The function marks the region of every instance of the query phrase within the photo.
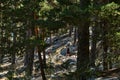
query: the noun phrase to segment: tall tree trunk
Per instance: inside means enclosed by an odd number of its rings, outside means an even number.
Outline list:
[[[0,48],[0,64],[3,63],[3,53],[1,47]]]
[[[26,46],[26,50],[25,61],[24,65],[26,68],[26,76],[31,76],[32,75],[33,67],[34,53],[34,46],[28,43]],[[33,30],[35,29],[28,29],[26,32],[26,36],[28,40],[33,34],[35,32]]]
[[[42,77],[43,80],[46,80],[46,78],[44,70],[44,65],[43,62],[44,64],[41,53],[43,50],[42,51],[43,47],[43,46],[42,44],[42,48],[40,44],[37,44],[38,54],[40,64],[40,68]],[[36,34],[36,40],[41,40],[39,39],[43,40],[43,36],[42,34],[42,38],[38,35],[40,34]],[[36,32],[34,33],[39,33],[39,27]],[[36,26],[36,28],[37,28],[37,27]],[[43,32],[42,31],[42,33],[43,33]],[[43,56],[44,56],[44,55],[43,54]]]
[[[0,64],[4,63],[3,62],[3,53],[1,47],[0,48]]]
[[[72,35],[72,32],[73,28],[70,24],[69,27],[69,37],[73,36]]]
[[[107,60],[108,52],[108,45],[107,32],[107,25],[105,24],[107,24],[104,20],[102,29],[103,33],[103,36],[102,34],[103,38],[103,48],[104,52],[103,53],[103,64],[104,70],[108,70],[108,64]]]
[[[92,20],[93,24],[92,22],[92,27],[90,27],[90,36],[91,34],[90,39],[91,52],[90,55],[90,61],[91,65],[90,63],[91,67],[95,68],[95,65],[96,53],[97,55],[96,51],[97,37],[98,35],[97,30],[98,26],[97,23],[98,25],[97,20],[95,15],[92,15]],[[96,0],[93,0],[93,5],[94,7],[98,5],[97,4]]]
[[[96,55],[96,49],[97,37],[97,26],[95,21],[95,25],[92,26],[92,34],[91,38],[92,36],[90,47],[91,45],[91,56],[90,54],[91,62],[91,66],[94,67],[95,67],[95,63]]]
[[[89,25],[83,24],[85,25],[80,26],[83,28],[78,28],[78,48],[77,61],[77,70],[78,72],[77,77],[78,75],[78,80],[81,80],[86,79],[87,74],[86,76],[85,72],[89,67]],[[82,73],[84,74],[79,74]]]
[[[45,75],[43,62],[41,52],[40,46],[38,46],[38,55],[40,64],[40,68],[42,77],[43,80],[46,80],[46,76]]]
[[[113,62],[112,60],[112,56],[110,56],[109,61],[109,69],[112,69],[112,63],[113,65],[112,61]],[[113,52],[111,48],[109,48],[109,52],[107,52],[111,54],[109,55],[113,55]]]
[[[11,62],[13,66],[15,64],[16,52],[15,54],[16,50],[14,48],[11,55]],[[17,37],[16,33],[14,33],[13,38],[13,47],[16,46],[16,35]]]
[[[3,63],[4,51],[2,47],[3,47],[3,35],[0,39],[0,45],[1,43],[0,50],[0,64]],[[2,32],[4,31],[0,31]],[[1,34],[2,34],[3,33],[1,33]]]
[[[11,62],[13,66],[15,63],[15,53],[13,51],[11,58]]]
[[[109,62],[109,69],[112,69],[112,61],[110,57]]]
[[[28,55],[29,55],[27,50],[26,48],[26,52],[24,58],[24,66],[26,67],[28,63]]]
[[[52,32],[50,30],[50,45],[52,45]]]
[[[44,43],[43,48],[43,52],[42,50],[43,54],[43,62],[45,68],[46,66],[46,58],[45,47],[46,47]],[[42,29],[42,39],[44,42],[45,34],[45,29]]]
[[[76,43],[77,37],[77,27],[74,27],[75,31],[74,29],[74,45]]]
[[[106,40],[104,40],[103,43],[103,51],[104,49],[103,56],[103,64],[104,70],[108,70],[108,66],[107,57],[108,53],[107,55],[107,48],[108,48],[106,44]]]
[[[77,62],[77,80],[86,80],[87,74],[86,75],[86,70],[89,69],[89,22],[87,20],[89,19],[87,19],[89,15],[87,12],[85,13],[83,13],[81,23],[79,28],[78,26],[78,47]],[[88,6],[90,4],[90,0],[81,0],[80,2],[80,6],[82,10],[85,10]]]
[[[0,23],[1,21],[0,28],[0,65],[3,61],[3,53],[2,46],[3,48],[2,44],[3,40],[2,42],[3,34],[3,28],[2,30],[3,24],[3,13],[1,9],[0,18],[1,16],[1,20]]]
[[[45,48],[43,51],[43,60],[44,68],[46,68],[46,57]]]
[[[27,43],[26,48],[26,52],[24,58],[24,66],[26,67],[28,63],[28,57],[29,53],[28,55],[29,51],[28,53],[28,47],[29,45]],[[31,33],[29,29],[26,31],[26,38],[25,36],[26,42],[28,40],[31,35]],[[28,21],[27,24],[29,24]]]
[[[27,77],[32,76],[33,67],[33,63],[34,57],[33,58],[34,54],[34,47],[28,47],[30,48],[26,51],[28,52],[26,56],[27,56],[27,60],[26,69],[26,75],[29,76]]]
[[[108,68],[108,64],[107,59],[108,51],[107,53],[108,49],[108,44],[107,33],[107,29],[108,25],[105,24],[107,24],[107,20],[103,19],[100,25],[101,25],[102,31],[102,40],[103,46],[102,44],[103,48],[103,66],[104,70],[107,70]],[[105,5],[105,4],[109,3],[109,0],[101,0],[99,4]]]

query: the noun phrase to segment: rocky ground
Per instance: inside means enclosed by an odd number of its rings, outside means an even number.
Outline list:
[[[74,72],[76,69],[76,58],[77,58],[76,54],[72,54],[71,56],[66,56],[64,52],[61,55],[61,50],[64,48],[66,48],[66,44],[68,44],[66,40],[69,38],[64,38],[66,39],[61,39],[63,40],[59,42],[63,42],[63,44],[57,47],[54,53],[52,53],[46,56],[47,60],[47,64],[51,65],[51,68],[50,68],[45,71],[46,73],[47,80],[66,80],[65,75],[69,73],[70,72]],[[17,77],[19,78],[17,79],[14,80],[23,80],[22,78],[24,77],[25,73],[25,67],[23,65],[24,58],[19,56],[17,56],[16,59],[16,65],[14,65],[15,70],[15,74],[12,76]],[[113,70],[109,70],[108,72],[103,72],[103,75],[101,75],[102,77],[88,79],[91,80],[120,80],[120,69],[111,69]],[[14,67],[12,66],[11,65],[11,64],[8,58],[10,57],[6,57],[5,59],[4,57],[4,63],[0,65],[0,80],[6,80],[6,77],[8,77],[10,73],[9,71]],[[31,80],[41,80],[43,79],[39,76],[41,76],[40,71],[38,68],[37,71],[34,63],[34,67],[33,76],[32,75]],[[36,62],[38,59],[38,57],[35,53],[35,58],[34,62]],[[70,40],[68,41],[72,43],[72,40]],[[58,43],[55,43],[55,47],[56,45]],[[66,67],[66,63],[67,61],[67,65]],[[74,77],[73,80],[75,80]]]

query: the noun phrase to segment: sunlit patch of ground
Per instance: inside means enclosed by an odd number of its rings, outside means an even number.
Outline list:
[[[0,75],[5,74],[9,71],[2,71],[4,72],[0,72]]]
[[[3,79],[0,79],[1,80],[9,80],[5,77],[1,78]]]
[[[1,65],[1,68],[3,68],[7,67],[11,65],[11,63],[7,62],[6,63]]]

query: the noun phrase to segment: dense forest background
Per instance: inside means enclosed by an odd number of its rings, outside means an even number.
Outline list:
[[[0,3],[0,79],[6,78],[6,80],[35,80],[39,77],[43,80],[61,80],[59,79],[66,80],[95,80],[95,78],[101,77],[114,76],[120,79],[120,0],[1,0]],[[60,55],[62,51],[63,45],[67,49],[65,55]],[[74,55],[75,60],[70,59]],[[69,51],[70,45],[72,47]],[[62,71],[59,74],[58,71]],[[73,51],[73,47],[75,48]],[[60,61],[65,60],[66,61]],[[53,49],[48,49],[51,48]]]

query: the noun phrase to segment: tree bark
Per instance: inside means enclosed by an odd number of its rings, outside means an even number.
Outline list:
[[[92,26],[92,37],[91,42],[92,40],[90,47],[91,45],[91,56],[90,54],[91,62],[91,66],[94,67],[95,67],[95,63],[96,55],[96,49],[97,37],[97,31],[96,33],[97,27],[95,26],[96,25]]]
[[[69,37],[73,36],[72,35],[72,32],[73,28],[70,24],[69,27]]]
[[[41,54],[41,50],[39,45],[38,47],[38,55],[40,64],[40,68],[42,77],[43,80],[47,80],[45,75],[43,62]]]
[[[80,23],[81,23],[80,26],[79,28],[78,26],[78,47],[77,62],[77,80],[87,80],[87,75],[86,70],[89,69],[89,24],[88,19],[89,15],[87,11],[85,14],[84,12],[81,16],[81,20],[82,19]],[[82,10],[85,10],[88,6],[90,4],[90,0],[81,0],[80,2],[80,6]]]
[[[26,67],[28,63],[28,55],[30,55],[26,52],[28,52],[27,49],[24,57],[24,66]]]
[[[15,63],[16,55],[15,51],[16,53],[16,50],[14,48],[11,55],[11,62],[13,66]],[[17,37],[16,33],[14,33],[13,38],[13,47],[16,46],[16,35]]]
[[[52,45],[52,32],[50,30],[50,45]]]
[[[43,54],[43,60],[44,68],[46,68],[46,58],[45,47],[46,47],[44,43],[43,48],[43,52],[42,50]],[[44,42],[45,35],[45,31],[46,31],[43,27],[42,32],[42,39]]]
[[[3,63],[3,56],[2,58],[3,54],[2,46],[3,48],[2,43],[2,39],[3,35],[2,37],[3,33],[3,32],[1,28],[0,27],[1,32],[0,33],[1,33],[0,44],[1,44],[0,47],[0,64]]]
[[[2,41],[2,37],[0,43],[1,44],[0,49],[0,64],[4,63],[3,62],[3,60],[4,54],[2,48],[3,50],[2,46],[3,48]]]
[[[103,38],[102,41],[103,39],[103,51],[104,49],[103,56],[103,64],[104,70],[108,70],[108,64],[107,60],[108,56],[107,58],[108,54],[108,46],[107,33],[107,28],[106,30],[107,25],[105,24],[107,24],[104,20],[102,30],[103,32],[103,36],[102,34]]]
[[[34,46],[28,43],[26,46],[26,52],[25,56],[24,65],[26,68],[26,74],[27,76],[31,76],[32,75],[33,67],[34,53]],[[34,29],[28,29],[26,32],[26,37],[27,39],[26,40],[30,38],[34,33],[34,31],[31,31]]]
[[[45,49],[43,47],[45,46],[38,44],[37,43],[38,55],[39,59],[40,67],[42,78],[44,80],[46,80],[46,78],[44,70],[44,64],[41,53],[43,50],[41,49]],[[44,38],[44,32],[41,33],[43,34],[41,39],[40,35],[39,37],[37,33],[36,35],[36,40],[41,40],[39,39],[43,40]],[[43,52],[43,57],[44,59],[45,55]],[[39,30],[36,31],[39,32]],[[41,46],[42,46],[42,47],[41,48]]]
[[[83,28],[78,28],[78,48],[77,61],[77,69],[78,73],[77,76],[78,74],[78,79],[81,80],[83,80],[84,77],[86,80],[86,76],[87,76],[85,72],[89,67],[89,25],[83,24],[81,27]],[[82,73],[82,74],[79,73],[83,72]]]
[[[15,63],[15,53],[13,51],[11,58],[11,62],[13,66]]]
[[[27,60],[26,58],[27,62],[25,65],[26,65],[26,75],[29,76],[27,77],[32,76],[33,67],[33,63],[34,57],[33,58],[34,54],[34,49],[35,48],[31,47],[26,51],[28,52],[26,56]]]
[[[74,45],[76,43],[77,37],[77,27],[75,27],[74,34]]]
[[[1,49],[0,50],[0,64],[4,63],[3,62],[3,53]]]
[[[45,48],[43,51],[43,60],[44,68],[46,68],[46,57]]]
[[[112,62],[110,57],[109,64],[109,69],[112,69]]]

